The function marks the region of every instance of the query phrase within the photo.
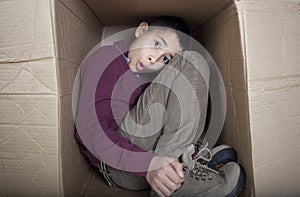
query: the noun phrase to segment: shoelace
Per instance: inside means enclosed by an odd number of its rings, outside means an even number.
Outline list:
[[[212,178],[210,173],[220,174],[219,172],[215,170],[208,167],[207,164],[212,158],[211,152],[207,147],[208,144],[195,148],[194,144],[192,144],[187,147],[186,148],[182,156],[183,164],[184,168],[183,168],[185,173],[189,172],[189,176],[197,180],[211,180]]]
[[[219,172],[215,170],[210,168],[206,165],[201,164],[198,162],[197,162],[192,170],[189,170],[189,174],[191,178],[193,178],[197,180],[210,180],[212,179],[211,174],[211,173],[220,174]]]

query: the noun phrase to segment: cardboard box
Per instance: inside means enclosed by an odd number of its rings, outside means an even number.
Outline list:
[[[30,0],[22,1],[0,1],[0,117],[0,196],[146,196],[149,192],[135,192],[108,188],[95,170],[90,168],[82,155],[74,138],[74,124],[72,116],[72,89],[77,70],[82,60],[92,48],[104,38],[125,26],[136,26],[140,21],[162,15],[176,15],[186,20],[193,30],[194,37],[206,47],[218,65],[224,80],[227,96],[227,114],[221,141],[232,146],[238,151],[239,161],[244,167],[247,175],[246,191],[243,196],[299,196],[300,190],[297,183],[300,178],[300,147],[299,143],[300,137],[300,36],[300,9],[299,2],[294,0],[283,1],[273,0],[262,1],[252,0],[228,0],[224,1],[212,0],[184,0],[147,1],[131,0],[114,1],[94,0]]]

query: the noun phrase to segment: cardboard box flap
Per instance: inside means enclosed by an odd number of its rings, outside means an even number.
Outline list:
[[[51,13],[49,1],[37,1],[33,0],[23,1],[11,0],[13,1],[0,1],[0,17],[2,22],[0,24],[0,62],[16,62],[48,58],[50,57],[54,58],[53,41],[53,34],[51,22]]]
[[[96,15],[100,20],[102,24],[107,25],[136,25],[140,22],[146,19],[148,20],[154,17],[162,15],[175,15],[180,17],[187,21],[188,25],[193,29],[197,26],[202,23],[207,19],[215,15],[232,3],[232,0],[225,0],[221,1],[217,0],[204,1],[186,0],[185,1],[179,0],[167,0],[163,1],[159,0],[144,1],[136,0],[110,1],[102,0],[83,0],[90,8]]]
[[[240,18],[240,22],[244,37],[243,41],[245,58],[245,64],[247,68],[247,80],[249,107],[249,115],[253,165],[253,175],[256,196],[295,196],[299,195],[299,188],[295,182],[300,176],[300,170],[294,165],[300,162],[299,146],[300,134],[299,136],[300,98],[300,57],[298,54],[300,50],[300,41],[299,37],[300,33],[300,8],[299,1],[292,0],[288,1],[260,1],[251,0],[236,2]],[[292,158],[294,162],[287,162]]]

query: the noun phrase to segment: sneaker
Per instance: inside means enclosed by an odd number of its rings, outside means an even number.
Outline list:
[[[207,161],[201,164],[207,164],[209,168],[211,168],[217,170],[225,164],[229,162],[237,162],[237,154],[235,150],[231,147],[228,145],[222,144],[211,149],[210,154],[211,152],[211,157],[210,161]],[[208,144],[204,145],[199,145],[199,143],[198,143],[194,145],[194,150],[191,144],[189,148],[188,148],[185,150],[190,149],[190,154],[191,152],[194,158],[195,158],[198,152],[203,151],[204,148],[207,149]],[[208,157],[208,151],[206,151]]]
[[[211,149],[212,158],[207,164],[209,168],[215,169],[217,170],[224,165],[229,162],[237,162],[237,154],[235,150],[231,147],[228,145],[222,144]]]
[[[243,187],[245,183],[245,175],[240,165],[234,162],[229,162],[227,163],[217,171],[200,162],[202,160],[206,161],[212,159],[206,154],[211,154],[208,148],[202,148],[196,157],[194,154],[194,158],[191,158],[191,148],[187,147],[182,156],[183,163],[185,175],[184,183],[178,190],[174,192],[171,196],[190,197],[194,196],[217,197],[233,197],[238,195],[240,191]],[[205,157],[202,156],[205,155]]]
[[[245,184],[245,175],[240,165],[233,162],[229,162],[219,169],[219,171],[215,171],[210,169],[206,166],[206,167],[200,165],[196,165],[194,169],[186,173],[185,177],[184,182],[181,188],[174,192],[171,196],[176,197],[191,197],[195,196],[214,197],[233,197],[238,196]]]

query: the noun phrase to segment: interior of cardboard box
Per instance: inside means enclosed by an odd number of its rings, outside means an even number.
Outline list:
[[[167,0],[163,1],[157,0],[148,1],[132,0],[113,1],[101,0],[79,0],[24,1],[12,0],[10,1],[0,1],[1,19],[5,25],[1,30],[1,72],[1,93],[0,97],[1,111],[6,112],[5,116],[1,116],[1,163],[0,196],[102,196],[135,196],[149,195],[147,192],[132,192],[119,189],[115,190],[107,187],[98,172],[89,166],[85,157],[80,153],[78,145],[74,137],[74,124],[72,110],[72,93],[75,77],[81,62],[93,47],[105,38],[121,30],[135,26],[141,21],[146,20],[150,21],[154,18],[161,15],[173,15],[183,18],[193,30],[194,37],[199,40],[214,58],[222,74],[227,91],[228,106],[227,117],[223,134],[223,141],[237,149],[240,156],[239,161],[244,166],[247,176],[247,187],[253,190],[251,153],[248,123],[247,96],[245,85],[245,75],[238,17],[234,1],[230,0],[221,1],[217,0]]]
[[[97,18],[93,24],[99,25],[99,35],[95,32],[87,37],[95,36],[101,40],[130,27],[134,27],[144,20],[149,21],[158,16],[163,15],[174,15],[183,18],[191,28],[195,39],[199,41],[209,52],[217,63],[222,74],[227,91],[228,107],[228,112],[229,116],[226,120],[226,125],[223,134],[223,141],[237,149],[239,156],[239,162],[243,164],[246,171],[248,184],[251,191],[253,181],[251,177],[252,171],[250,154],[245,154],[245,152],[250,152],[249,131],[247,121],[247,110],[237,111],[236,107],[241,106],[245,107],[247,102],[247,97],[243,61],[242,47],[240,41],[240,32],[237,12],[233,2],[229,0],[227,1],[192,1],[194,0],[182,1],[179,0],[166,2],[156,1],[131,1],[121,2],[98,0],[84,0],[84,2],[90,10]],[[104,191],[106,186],[102,183],[102,187],[97,187],[101,181],[101,177],[92,170],[92,178],[87,186],[86,195],[91,196],[99,192]],[[117,196],[116,191],[107,189],[107,195]],[[85,170],[82,177],[86,177],[91,171]],[[130,195],[145,195],[145,192],[137,193]],[[244,142],[242,145],[236,141]],[[239,116],[239,120],[234,118]],[[238,129],[243,129],[243,133]],[[68,188],[65,184],[64,188]]]
[[[253,0],[153,0],[149,1],[129,0],[110,1],[106,0],[13,0],[7,1],[1,0],[0,5],[0,127],[0,196],[147,196],[150,192],[136,192],[108,188],[97,170],[90,167],[85,157],[80,152],[74,137],[74,124],[72,110],[72,91],[79,66],[88,53],[101,41],[117,32],[136,25],[143,20],[150,20],[160,15],[175,15],[185,19],[193,31],[193,35],[209,52],[218,66],[224,81],[227,100],[227,112],[222,134],[221,141],[234,147],[238,151],[239,161],[246,171],[246,187],[245,196],[299,196],[300,160],[299,142],[300,116],[300,58],[298,54],[300,50],[300,23],[299,0],[288,0],[284,1],[272,0],[265,1]]]
[[[90,167],[86,159],[80,151],[74,136],[74,123],[72,111],[72,97],[75,77],[82,61],[97,44],[114,33],[135,26],[144,19],[150,21],[159,15],[174,15],[183,18],[193,30],[193,37],[206,48],[216,63],[224,81],[227,100],[227,113],[220,140],[236,149],[241,163],[246,173],[246,190],[242,196],[299,196],[300,160],[299,130],[300,126],[300,58],[298,54],[300,50],[300,23],[299,0],[276,1],[240,0],[155,0],[148,1],[136,0],[45,0],[7,1],[1,0],[0,5],[0,86],[0,196],[149,196],[149,191],[135,192],[107,187],[97,169]]]

